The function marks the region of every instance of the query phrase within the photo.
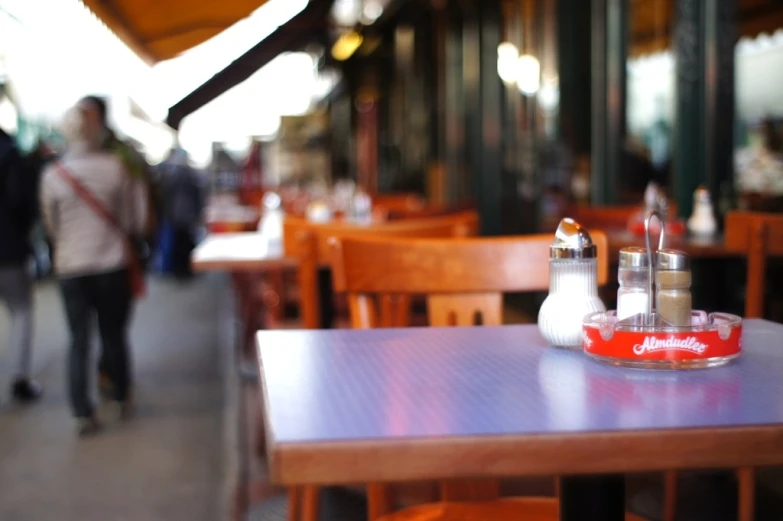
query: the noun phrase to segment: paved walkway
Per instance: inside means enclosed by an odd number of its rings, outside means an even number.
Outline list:
[[[9,403],[7,396],[10,356],[5,342],[8,326],[4,313],[0,312],[0,494],[0,520],[33,521],[56,519],[63,521],[193,521],[222,519],[225,462],[223,350],[225,343],[228,284],[217,278],[202,278],[185,286],[166,280],[152,281],[148,297],[139,305],[135,316],[132,338],[138,406],[136,417],[128,424],[108,424],[99,436],[81,440],[75,437],[65,392],[65,360],[67,337],[59,296],[53,283],[44,284],[38,289],[35,368],[38,379],[47,387],[43,401],[26,409]]]

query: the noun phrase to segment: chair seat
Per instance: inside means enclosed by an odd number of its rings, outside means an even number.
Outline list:
[[[559,503],[557,498],[532,498],[515,498],[478,502],[444,502],[419,505],[400,510],[380,518],[376,521],[559,521]],[[647,521],[643,518],[627,513],[625,521]]]
[[[365,495],[337,487],[326,487],[321,490],[320,497],[320,504],[319,521],[367,521],[367,503]],[[245,518],[246,521],[288,521],[288,494],[281,495],[270,498],[250,507]]]

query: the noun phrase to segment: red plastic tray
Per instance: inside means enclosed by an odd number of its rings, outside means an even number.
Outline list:
[[[683,369],[720,366],[740,356],[742,345],[742,319],[738,316],[722,313],[708,314],[702,311],[693,311],[692,316],[692,325],[688,327],[676,327],[665,324],[654,314],[652,326],[642,325],[642,315],[618,322],[615,310],[588,315],[583,322],[583,349],[586,354],[603,361],[617,365],[648,368]]]

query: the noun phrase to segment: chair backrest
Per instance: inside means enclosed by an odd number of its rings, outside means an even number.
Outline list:
[[[284,220],[284,250],[286,255],[294,257],[300,256],[303,236],[310,236],[315,238],[319,263],[327,265],[330,259],[329,240],[333,236],[348,237],[436,237],[469,236],[476,235],[478,228],[478,214],[474,211],[464,211],[448,215],[411,219],[362,225],[344,221],[325,223],[314,223],[306,219],[287,216]]]
[[[418,195],[411,193],[399,193],[395,194],[390,194],[376,195],[372,197],[372,203],[373,213],[380,214],[386,216],[393,212],[417,212],[427,207],[427,201]]]
[[[758,318],[763,317],[766,262],[767,256],[783,256],[783,215],[775,214],[737,211],[726,214],[725,243],[728,250],[747,254],[746,304],[745,311],[746,318]]]
[[[372,297],[420,294],[427,295],[429,325],[496,325],[502,323],[502,294],[506,292],[541,291],[548,289],[549,282],[548,271],[549,248],[553,239],[551,234],[512,237],[455,239],[451,240],[426,239],[418,240],[337,238],[332,240],[332,259],[335,291],[348,293],[352,324],[355,328],[368,328],[383,325],[378,319],[377,308]],[[591,234],[598,248],[598,281],[602,286],[608,277],[608,247],[606,235],[597,230]]]
[[[320,265],[329,265],[329,238],[368,237],[441,238],[474,236],[478,228],[478,215],[474,212],[465,212],[443,217],[420,219],[366,226],[339,223],[315,224],[299,218],[287,218],[284,222],[284,247],[286,255],[298,258],[299,262],[298,276],[299,280],[302,320],[305,328],[314,329],[320,327],[320,301],[317,272]],[[384,317],[391,321],[393,315],[401,317],[407,313],[409,300],[395,301],[395,307],[385,307]]]

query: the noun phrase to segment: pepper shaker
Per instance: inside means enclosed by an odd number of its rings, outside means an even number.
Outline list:
[[[674,326],[690,326],[692,313],[691,276],[689,257],[685,252],[671,249],[664,249],[657,252],[656,275],[656,312],[662,320]]]
[[[566,218],[560,222],[555,235],[555,240],[550,248],[549,271],[549,294],[541,306],[538,317],[538,323],[541,334],[548,343],[553,346],[575,349],[582,349],[582,321],[586,314],[605,311],[605,306],[598,296],[597,277],[597,249],[588,232],[572,219]]]

